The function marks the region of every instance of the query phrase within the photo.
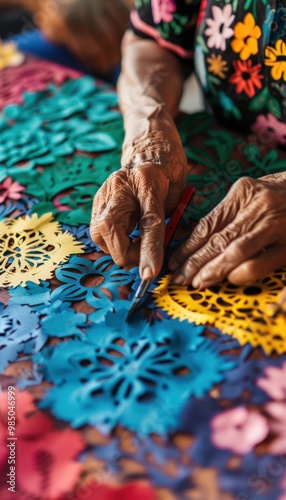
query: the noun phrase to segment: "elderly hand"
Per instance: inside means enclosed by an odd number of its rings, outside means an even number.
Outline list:
[[[129,19],[129,11],[126,0],[31,0],[34,4],[34,20],[48,39],[55,43],[63,44],[69,48],[89,70],[103,73],[107,73],[120,62],[120,46],[123,35],[128,25]]]
[[[110,253],[117,264],[122,266],[127,265],[137,264],[140,256],[140,274],[143,279],[151,279],[158,275],[162,267],[164,255],[165,214],[172,211],[176,206],[186,182],[187,166],[186,158],[182,146],[174,136],[158,132],[144,141],[153,145],[154,160],[147,159],[143,141],[140,153],[134,151],[133,161],[111,175],[95,196],[92,213],[91,230],[92,239],[106,252]],[[133,244],[128,236],[132,231],[138,221],[141,229],[141,242]],[[159,145],[157,150],[155,144]],[[160,165],[159,158],[162,160]]]
[[[179,285],[192,285],[196,288],[206,288],[218,283],[225,278],[235,284],[245,284],[260,278],[280,267],[286,266],[286,172],[263,177],[257,180],[246,177],[242,178],[235,183],[223,201],[209,214],[199,222],[189,239],[174,253],[169,263],[170,270],[175,271],[172,282]]]

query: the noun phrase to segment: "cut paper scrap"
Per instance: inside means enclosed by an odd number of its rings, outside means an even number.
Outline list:
[[[154,432],[163,434],[176,426],[178,417],[189,397],[193,395],[199,397],[225,378],[225,372],[233,367],[234,363],[226,356],[221,356],[208,339],[200,340],[201,327],[187,323],[182,327],[167,320],[161,322],[157,330],[141,319],[125,324],[126,310],[115,313],[108,313],[104,322],[90,326],[83,339],[71,340],[44,349],[33,357],[45,379],[55,385],[44,396],[40,404],[40,408],[50,408],[55,416],[69,422],[75,428],[87,424],[96,426],[106,433],[119,424],[144,435]]]
[[[278,271],[248,286],[237,286],[225,281],[220,285],[203,291],[199,291],[186,287],[182,287],[170,284],[171,275],[164,276],[154,293],[154,299],[157,305],[173,317],[182,320],[187,319],[198,324],[212,324],[223,332],[235,337],[241,345],[249,343],[254,347],[261,346],[268,355],[274,352],[281,354],[286,353],[286,319],[281,315],[274,319],[270,318],[267,313],[270,304],[276,301],[284,285],[286,278],[286,271]]]
[[[78,242],[67,232],[62,232],[58,223],[52,220],[51,214],[46,214],[38,218],[37,214],[33,214],[32,217],[27,216],[12,220],[7,219],[0,222],[0,286],[11,286],[24,285],[29,281],[36,283],[41,279],[50,279],[54,270],[61,262],[66,261],[70,254],[83,252],[82,245]]]
[[[25,56],[20,52],[19,52],[17,47],[15,43],[11,42],[1,43],[1,39],[0,41],[0,71],[6,69],[4,68],[15,67],[21,65],[24,61],[25,60]]]
[[[78,71],[44,60],[39,60],[32,57],[28,57],[25,65],[7,68],[2,72],[0,80],[0,109],[12,103],[22,103],[26,91],[33,92],[45,90],[47,85],[53,82],[60,85],[67,79],[72,79],[77,78],[82,75]]]
[[[76,431],[68,428],[60,430],[55,430],[53,420],[38,410],[34,403],[31,394],[17,390],[11,394],[15,396],[17,441],[16,445],[17,461],[17,490],[22,492],[22,498],[40,498],[41,500],[56,499],[61,495],[72,490],[76,483],[82,470],[82,465],[74,460],[84,448],[82,436]],[[9,393],[5,391],[0,394],[0,409],[5,421],[1,428],[6,430],[8,425],[7,418],[8,399]],[[7,467],[7,461],[9,450],[6,445],[7,437],[4,431],[0,436],[1,449],[6,451],[2,458],[2,465]],[[3,486],[7,491],[7,483]]]

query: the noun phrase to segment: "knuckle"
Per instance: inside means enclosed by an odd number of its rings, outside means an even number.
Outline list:
[[[257,181],[254,179],[248,176],[244,176],[242,177],[236,181],[233,187],[237,189],[239,191],[244,191],[253,190],[254,187]]]
[[[162,226],[164,221],[162,217],[158,214],[153,212],[147,212],[141,217],[140,222],[140,229],[143,231],[157,230],[158,228]]]

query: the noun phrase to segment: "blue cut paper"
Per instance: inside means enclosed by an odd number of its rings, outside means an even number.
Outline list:
[[[189,337],[187,341],[188,330],[176,331],[174,336],[168,322],[168,343],[161,345],[167,333],[158,341],[155,329],[142,321],[131,323],[122,328],[122,319],[127,311],[120,311],[115,314],[107,314],[106,324],[94,325],[87,330],[86,336],[82,341],[72,340],[44,350],[34,357],[45,379],[57,385],[48,391],[40,406],[44,408],[50,408],[57,417],[70,422],[75,428],[85,424],[96,425],[105,433],[119,423],[144,435],[153,432],[165,433],[169,429],[176,426],[178,416],[190,395],[201,396],[215,384],[225,378],[225,372],[234,366],[226,357],[220,357],[208,340],[200,343],[197,349],[193,349],[191,324],[189,330]],[[178,375],[178,370],[187,369],[187,374]]]
[[[102,290],[104,288],[111,292],[113,300],[118,298],[119,294],[117,287],[123,285],[127,285],[132,281],[133,277],[131,273],[117,266],[109,256],[105,256],[95,261],[88,260],[81,257],[72,256],[68,264],[65,264],[59,268],[55,272],[57,279],[64,284],[60,286],[52,293],[53,300],[58,299],[72,301],[86,300],[88,304],[95,308],[109,310],[110,305],[110,301],[107,296]],[[95,276],[100,277],[103,281],[101,284],[93,286],[85,286],[82,284],[83,280]]]

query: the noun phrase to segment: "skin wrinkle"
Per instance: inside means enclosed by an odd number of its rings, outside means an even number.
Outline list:
[[[235,273],[236,268],[242,270],[245,282],[249,280],[250,273],[257,278],[264,274],[268,259],[274,251],[281,262],[281,247],[286,250],[286,235],[281,232],[281,226],[285,228],[286,218],[286,201],[285,192],[286,176],[284,175],[284,184],[276,183],[277,178],[280,182],[280,177],[272,178],[272,185],[267,177],[256,180],[242,179],[233,186],[232,190],[221,205],[219,210],[214,211],[209,214],[203,224],[217,228],[216,218],[212,217],[214,212],[218,218],[220,212],[227,212],[229,204],[241,199],[241,209],[234,221],[218,232],[209,235],[207,242],[201,238],[201,243],[206,243],[192,254],[187,256],[183,265],[177,270],[173,282],[180,284],[188,284],[192,283],[194,287],[203,288],[208,287],[219,282],[227,276],[233,282],[243,283],[242,277]],[[286,265],[286,251],[281,263]],[[249,259],[249,264],[242,263],[244,259]],[[198,236],[197,247],[201,244]]]

